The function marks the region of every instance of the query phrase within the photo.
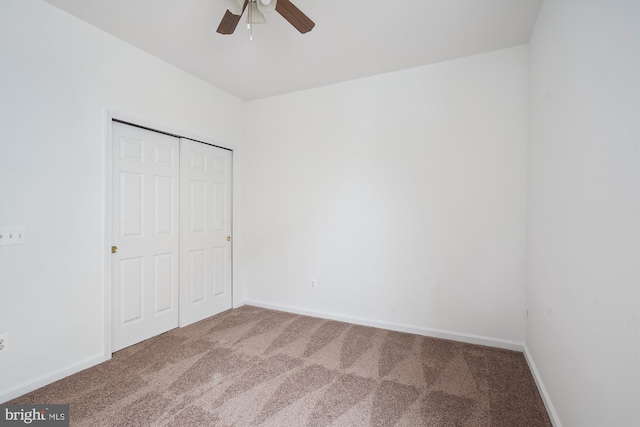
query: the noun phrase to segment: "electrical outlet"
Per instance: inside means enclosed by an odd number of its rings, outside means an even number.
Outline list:
[[[316,289],[317,287],[317,280],[315,279],[311,279],[311,289]]]
[[[3,353],[8,351],[8,334],[0,334],[0,353]]]

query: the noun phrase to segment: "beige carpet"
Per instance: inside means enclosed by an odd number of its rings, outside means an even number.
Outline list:
[[[523,355],[516,352],[507,351],[245,306],[213,317],[185,328],[177,329],[115,353],[112,360],[69,377],[16,399],[9,403],[70,403],[72,426],[337,426],[551,426],[550,422]]]

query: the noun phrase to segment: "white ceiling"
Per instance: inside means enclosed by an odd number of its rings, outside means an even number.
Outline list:
[[[299,33],[276,12],[267,16],[268,23],[254,26],[254,41],[249,41],[248,31],[242,20],[234,34],[225,36],[215,32],[226,9],[223,0],[45,0],[50,3],[244,100],[251,100],[423,65],[528,43],[542,0],[291,0],[317,24],[312,31],[304,35]]]

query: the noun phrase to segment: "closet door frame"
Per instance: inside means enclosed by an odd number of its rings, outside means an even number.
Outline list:
[[[104,335],[103,339],[104,347],[103,359],[107,360],[112,358],[112,276],[112,256],[111,252],[112,220],[112,170],[113,166],[112,133],[113,122],[115,121],[178,137],[191,139],[232,151],[232,168],[233,174],[231,187],[233,192],[236,170],[236,146],[224,143],[207,136],[198,135],[183,129],[178,129],[156,122],[105,108],[103,116],[103,142],[105,163],[104,178],[105,182],[104,193],[104,240],[103,244],[104,270],[103,296],[104,300]],[[236,302],[236,287],[233,278],[234,261],[233,256],[233,242],[232,240],[231,259],[231,278],[232,308],[237,308],[243,304]],[[232,197],[231,219],[232,237],[234,232],[233,221],[235,209],[235,198]]]

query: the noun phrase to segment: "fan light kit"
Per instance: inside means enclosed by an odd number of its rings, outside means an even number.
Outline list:
[[[253,25],[267,22],[264,15],[276,11],[301,33],[308,33],[316,24],[312,21],[289,0],[225,0],[225,4],[228,7],[223,18],[218,27],[217,32],[225,35],[232,34],[237,26],[243,13],[247,8],[247,28],[250,33],[250,40],[252,40]]]

